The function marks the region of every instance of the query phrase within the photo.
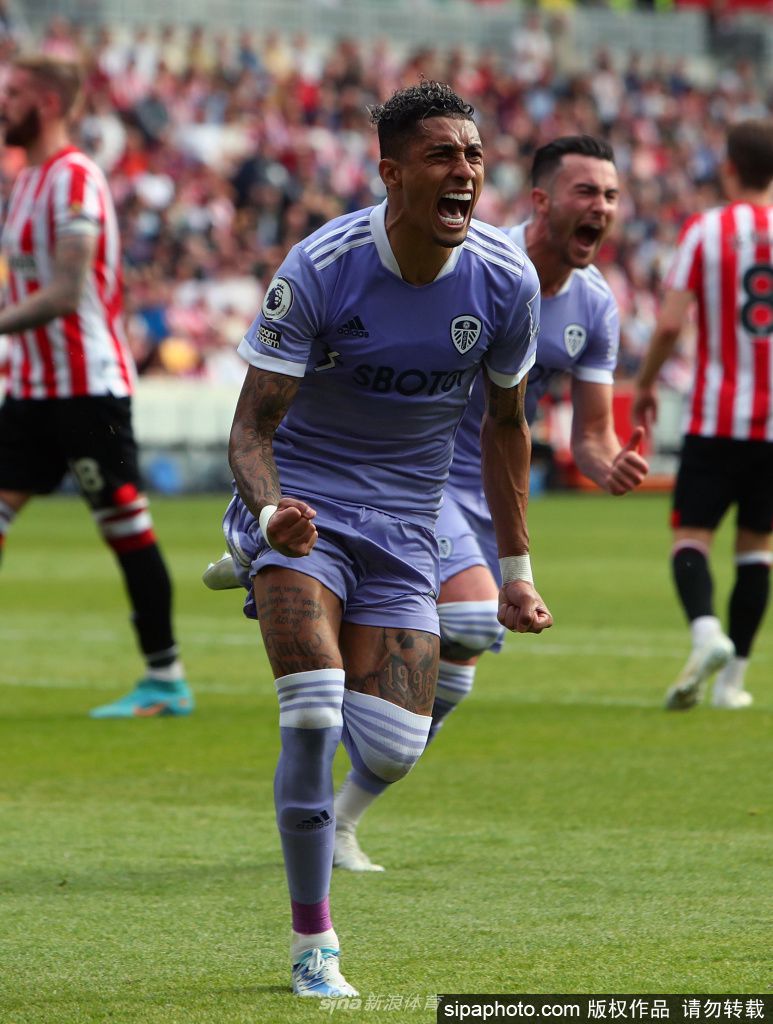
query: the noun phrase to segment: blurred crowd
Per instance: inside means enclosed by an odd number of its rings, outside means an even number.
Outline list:
[[[220,382],[240,381],[244,368],[234,349],[256,312],[275,268],[292,245],[331,217],[382,200],[377,143],[366,108],[422,76],[447,81],[474,106],[487,153],[487,183],[476,216],[502,226],[525,220],[529,209],[528,171],[534,148],[558,135],[585,131],[610,138],[623,182],[619,224],[597,261],[619,301],[623,332],[619,376],[633,375],[653,324],[659,287],[681,225],[689,214],[719,201],[717,175],[726,124],[739,117],[767,115],[770,98],[748,62],[706,76],[705,69],[598,50],[584,71],[573,70],[561,22],[529,16],[507,46],[498,51],[398,49],[382,38],[368,43],[199,27],[83,29],[56,17],[33,43],[37,50],[80,59],[87,68],[87,98],[77,130],[78,143],[107,171],[124,235],[127,327],[140,372],[198,376]],[[28,40],[0,19],[0,62]],[[7,149],[0,160],[0,188],[5,196],[18,168],[18,153]],[[686,369],[678,360],[669,365],[677,388]]]

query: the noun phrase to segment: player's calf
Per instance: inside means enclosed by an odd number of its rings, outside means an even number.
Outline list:
[[[275,777],[274,790],[277,822],[280,834],[291,902],[293,932],[291,950],[293,992],[302,996],[355,995],[355,990],[345,982],[338,968],[338,942],[330,917],[329,890],[335,829],[333,799],[332,764],[341,735],[344,674],[340,669],[319,669],[286,675],[275,679],[280,711],[281,751]]]
[[[728,633],[735,645],[737,655],[742,658],[748,658],[757,632],[763,619],[769,600],[771,563],[773,556],[769,550],[760,550],[737,553],[735,557],[736,573],[735,583],[729,604],[729,626]]]
[[[404,777],[412,768],[425,748],[432,720],[430,716],[416,714],[381,698],[348,690],[344,693],[343,715],[344,723],[343,740],[353,766],[335,802],[336,824],[334,866],[357,872],[381,872],[383,868],[373,862],[360,848],[356,836],[357,822],[368,806],[393,783]]]
[[[149,506],[148,498],[132,484],[126,484],[117,488],[105,503],[92,509],[93,518],[104,540],[118,556],[150,546],[156,542]]]
[[[102,493],[91,501],[93,517],[104,540],[113,551],[122,572],[132,611],[132,622],[146,665],[146,674],[133,691],[118,700],[91,710],[92,717],[101,718],[170,715],[189,715],[194,707],[193,696],[187,683],[172,624],[172,583],[155,535],[147,497],[132,483],[125,483],[109,493]]]
[[[432,722],[429,735],[428,742],[434,739],[445,719],[472,691],[476,669],[476,664],[458,664],[440,659],[439,672],[435,698],[432,711]]]

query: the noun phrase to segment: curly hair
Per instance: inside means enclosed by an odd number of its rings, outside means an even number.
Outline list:
[[[384,104],[369,108],[370,117],[378,132],[381,156],[399,159],[407,143],[417,135],[421,124],[429,117],[444,117],[471,120],[475,109],[465,102],[446,84],[424,79],[419,84],[396,91]]]

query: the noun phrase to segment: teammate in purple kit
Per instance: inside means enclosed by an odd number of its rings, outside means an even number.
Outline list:
[[[511,239],[529,255],[537,270],[542,291],[541,320],[536,362],[529,373],[525,412],[530,422],[551,378],[559,373],[570,373],[573,414],[571,445],[576,465],[602,489],[619,496],[638,486],[649,470],[646,462],[636,451],[644,432],[638,428],[622,449],[614,430],[612,414],[612,387],[619,342],[618,312],[611,292],[592,262],[613,224],[618,202],[618,180],[610,145],[589,135],[559,138],[536,151],[532,169],[532,219],[507,231]],[[456,437],[454,457],[436,529],[440,551],[441,587],[438,605],[441,634],[439,675],[429,739],[434,736],[445,718],[472,689],[477,660],[483,652],[502,648],[503,631],[497,617],[499,572],[490,514],[482,488],[479,436],[484,397],[477,383]],[[355,871],[383,871],[360,848],[355,832],[360,818],[386,786],[359,773],[355,764],[336,798],[336,866]]]
[[[525,378],[534,358],[539,312],[539,285],[532,265],[501,231],[471,219],[483,182],[483,150],[470,108],[446,86],[427,81],[396,93],[372,112],[381,147],[380,173],[388,194],[385,204],[337,218],[293,248],[279,270],[239,351],[250,364],[236,411],[229,447],[237,492],[223,520],[229,549],[251,591],[247,609],[258,616],[279,699],[281,751],[275,779],[275,799],[292,907],[292,987],[301,996],[356,996],[339,969],[339,943],[330,918],[329,893],[335,830],[331,763],[341,737],[360,778],[385,786],[407,775],[426,744],[435,692],[439,644],[436,596],[438,561],[434,525],[452,454],[453,435],[481,367],[487,395],[482,427],[482,475],[503,566],[498,617],[507,628],[538,633],[553,621],[532,583],[526,525],[530,440],[524,413]]]

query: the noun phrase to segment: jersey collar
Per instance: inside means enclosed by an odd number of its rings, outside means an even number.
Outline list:
[[[71,144],[68,144],[58,150],[49,157],[40,165],[42,170],[46,170],[54,163],[62,158],[78,151],[77,147]]]
[[[387,199],[372,209],[370,215],[370,225],[379,259],[384,267],[403,281],[400,269],[389,242],[385,224],[387,208]],[[464,245],[453,248],[451,254],[439,272],[434,281],[441,279],[454,271],[461,256]]]

